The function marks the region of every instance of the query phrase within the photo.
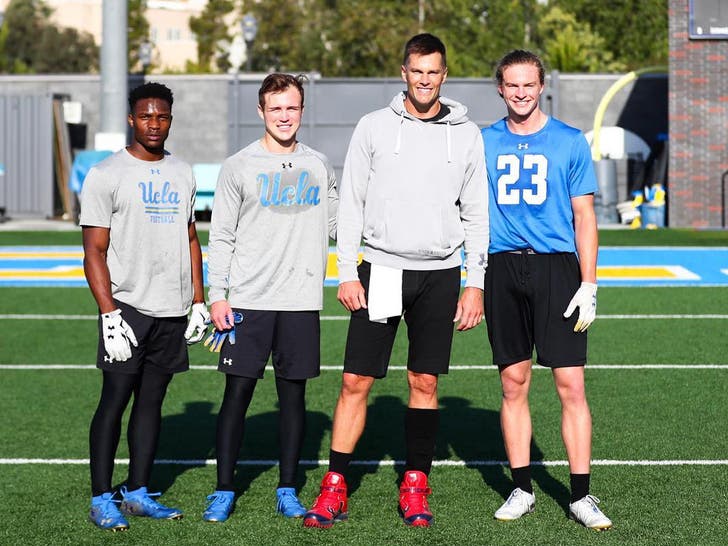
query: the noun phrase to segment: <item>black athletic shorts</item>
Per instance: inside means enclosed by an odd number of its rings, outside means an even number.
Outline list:
[[[171,374],[185,371],[189,369],[188,351],[184,334],[187,327],[187,316],[158,318],[142,314],[131,306],[117,300],[113,300],[122,312],[121,316],[133,331],[138,343],[138,347],[131,346],[131,358],[122,362],[115,361],[109,362],[110,358],[106,353],[102,337],[102,321],[99,315],[98,324],[99,341],[97,352],[97,367],[103,370],[128,374],[135,374],[140,372],[142,366],[162,374]]]
[[[461,267],[440,270],[404,270],[402,281],[403,310],[408,334],[409,346],[407,366],[410,371],[434,375],[448,373],[454,327],[453,320],[456,312],[461,282]],[[386,376],[392,349],[401,317],[391,317],[384,323],[369,321],[368,309],[360,309],[352,313],[348,332],[344,363],[344,372],[379,378]],[[358,267],[359,278],[364,288],[367,301],[371,264],[363,261]]]
[[[235,325],[235,335],[236,341],[233,346],[227,338],[221,348],[218,370],[225,373],[250,378],[263,378],[266,364],[272,353],[272,362],[276,376],[290,380],[299,380],[317,377],[320,373],[320,323],[318,311],[286,311],[250,310],[235,308],[233,311],[243,314],[243,321]]]
[[[577,256],[571,253],[537,254],[530,251],[490,253],[485,278],[485,312],[489,339],[493,354],[493,364],[503,366],[531,359],[535,347],[538,364],[553,368],[585,365],[587,356],[587,332],[573,332],[579,313],[578,308],[569,319],[562,317],[571,299],[580,286],[580,271]]]

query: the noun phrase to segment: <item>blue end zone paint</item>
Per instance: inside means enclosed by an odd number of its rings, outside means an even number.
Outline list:
[[[647,266],[678,266],[697,276],[697,279],[658,278],[650,278],[638,280],[629,279],[625,280],[600,276],[598,281],[601,286],[728,286],[728,247],[601,247],[599,251],[598,268],[612,267]]]
[[[599,286],[728,286],[728,247],[602,247],[599,251]],[[83,257],[82,248],[78,246],[50,246],[46,247],[0,247],[0,287],[30,287],[34,286],[87,287],[83,272]],[[647,267],[665,270],[655,275],[638,278],[631,274],[631,268]],[[328,277],[325,286],[335,286],[339,283],[335,277]],[[205,282],[207,279],[207,268],[205,263]],[[203,255],[208,250],[203,247]]]

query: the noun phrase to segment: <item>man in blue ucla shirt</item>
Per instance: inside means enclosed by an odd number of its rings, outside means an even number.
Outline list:
[[[100,400],[92,421],[90,433],[91,501],[90,520],[102,529],[123,530],[129,526],[117,507],[111,487],[115,453],[120,437],[122,416],[131,396],[134,400],[127,431],[130,459],[128,479],[122,489],[121,511],[125,514],[163,519],[179,519],[183,512],[157,503],[147,491],[161,424],[161,408],[172,374],[189,369],[186,343],[194,343],[203,337],[208,316],[204,298],[202,256],[194,221],[195,184],[191,167],[163,150],[172,121],[172,93],[165,85],[149,82],[132,90],[129,96],[130,115],[127,120],[133,131],[133,140],[130,146],[110,156],[90,170],[83,184],[80,223],[83,227],[84,267],[87,281],[100,310],[97,365],[104,373]],[[191,307],[189,325],[186,316]]]
[[[259,89],[258,112],[265,125],[265,135],[224,161],[218,178],[213,205],[208,254],[208,273],[211,319],[223,343],[213,342],[213,348],[220,351],[219,370],[226,374],[226,385],[217,425],[217,487],[209,497],[203,516],[204,521],[221,522],[227,520],[232,510],[234,498],[234,471],[243,436],[244,419],[258,379],[262,377],[267,360],[272,352],[280,410],[280,477],[277,489],[277,512],[287,517],[302,517],[305,512],[296,495],[296,472],[304,433],[306,380],[320,375],[319,312],[323,305],[323,290],[329,236],[335,236],[335,220],[338,199],[334,172],[327,158],[296,140],[303,112],[304,92],[301,78],[283,74],[269,74]]]
[[[528,397],[534,347],[538,364],[551,368],[562,408],[562,433],[570,468],[571,493],[569,517],[589,528],[603,530],[613,525],[597,506],[599,500],[589,493],[592,424],[585,392],[584,374],[587,352],[587,329],[596,316],[596,268],[598,245],[597,226],[592,197],[597,188],[588,144],[580,131],[544,114],[538,103],[544,88],[544,67],[539,57],[529,52],[515,49],[500,61],[496,71],[497,88],[507,107],[508,116],[483,130],[489,188],[490,240],[485,285],[485,313],[494,364],[498,365],[503,392],[501,418],[503,437],[515,487],[505,503],[495,513],[496,520],[511,521],[534,511],[535,501],[530,472],[531,423]]]

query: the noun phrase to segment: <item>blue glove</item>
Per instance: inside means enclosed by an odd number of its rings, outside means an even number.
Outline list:
[[[228,339],[231,345],[235,345],[235,327],[233,326],[243,322],[243,314],[238,312],[234,312],[234,325],[230,328],[232,329],[220,330],[215,329],[204,342],[204,346],[209,347],[210,352],[220,352],[226,338]]]

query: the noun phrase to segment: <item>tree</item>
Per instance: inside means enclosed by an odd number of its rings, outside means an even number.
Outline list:
[[[538,30],[544,52],[544,60],[550,68],[568,72],[612,72],[624,70],[624,64],[614,60],[612,53],[606,48],[605,41],[599,34],[592,31],[589,23],[579,23],[571,13],[565,12],[557,7],[552,7],[542,18],[538,25]]]
[[[92,35],[88,33],[81,33],[71,28],[59,28],[52,26],[46,26],[42,31],[38,46],[38,54],[32,65],[33,71],[39,73],[82,73],[98,69],[98,60],[99,52]]]
[[[130,71],[142,68],[139,55],[141,48],[141,44],[149,41],[149,34],[150,26],[145,14],[147,7],[147,0],[128,0],[127,25],[127,34],[128,66]]]
[[[403,47],[406,39],[418,32],[418,10],[417,2],[398,2],[357,0],[349,1],[343,0],[336,5],[340,15],[333,37],[334,69],[336,76],[370,77],[399,76]]]
[[[233,12],[234,6],[232,0],[209,0],[199,17],[191,17],[189,24],[190,28],[196,35],[197,40],[198,58],[197,66],[187,65],[196,72],[209,72],[213,70],[226,70],[229,66],[229,61],[227,60],[229,44],[231,43],[231,37],[224,18]]]
[[[504,54],[513,49],[533,47],[531,43],[534,23],[540,8],[535,0],[495,0],[491,1],[453,0],[426,3],[425,30],[432,32],[442,38],[448,47],[448,61],[450,75],[460,77],[492,77],[496,63]]]
[[[250,9],[259,18],[260,26],[253,53],[253,67],[257,70],[316,70],[329,77],[398,77],[405,40],[420,31],[431,32],[439,36],[447,45],[450,74],[460,77],[489,77],[497,60],[510,49],[529,46],[539,7],[535,0],[409,0],[398,2],[387,0],[270,0],[264,4],[250,3]]]
[[[8,31],[8,26],[0,23],[0,73],[7,72],[9,69],[5,47]]]
[[[607,4],[601,0],[551,0],[549,4],[574,14],[579,21],[590,24],[595,33],[603,37],[606,49],[612,53],[615,59],[623,63],[630,69],[635,69],[658,64],[668,64],[668,14],[667,3],[663,0],[611,0]]]
[[[98,69],[98,49],[89,33],[80,33],[74,29],[57,27],[48,22],[53,10],[42,0],[12,0],[7,7],[3,26],[8,28],[4,46],[4,70],[13,73],[29,73],[50,72],[55,73],[86,72]]]
[[[8,29],[5,46],[6,60],[9,72],[14,73],[24,73],[33,72],[32,67],[36,56],[37,40],[46,24],[45,21],[51,16],[51,9],[41,0],[12,0],[7,7],[5,14],[4,26]]]

